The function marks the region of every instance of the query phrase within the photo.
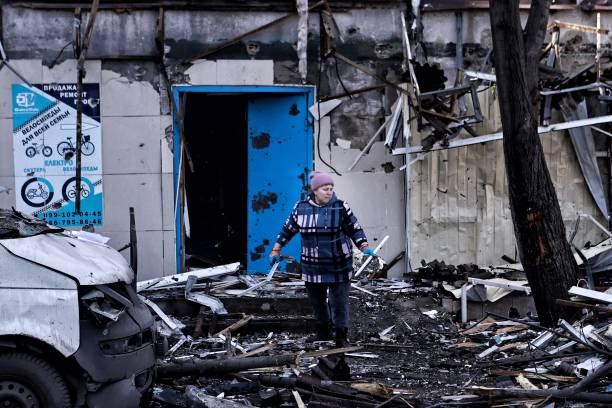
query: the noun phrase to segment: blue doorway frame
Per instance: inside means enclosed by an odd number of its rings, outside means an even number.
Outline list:
[[[286,85],[252,86],[210,85],[194,86],[186,85],[184,86],[173,86],[172,93],[177,110],[181,110],[181,94],[188,93],[245,94],[302,94],[307,97],[308,107],[314,105],[315,95],[315,86]],[[179,210],[181,206],[180,198],[178,189],[179,185],[180,163],[181,155],[173,154],[173,184],[174,186],[173,205],[175,212],[175,239],[176,273],[181,273],[181,260],[183,253],[182,230],[183,224],[182,215]],[[176,116],[177,112],[173,112],[173,152],[181,152],[181,142],[180,138],[179,127]],[[312,131],[313,117],[308,115],[308,120],[310,131],[310,137],[313,137]],[[311,158],[314,165],[314,154]]]

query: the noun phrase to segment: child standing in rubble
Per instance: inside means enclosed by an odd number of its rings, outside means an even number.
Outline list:
[[[348,345],[349,299],[350,282],[353,272],[353,259],[350,239],[363,253],[373,256],[377,256],[368,246],[367,238],[356,217],[346,202],[338,199],[333,191],[334,183],[331,175],[321,172],[312,172],[310,185],[311,191],[308,199],[298,202],[284,224],[269,257],[277,261],[282,247],[286,245],[296,233],[300,233],[302,237],[301,263],[302,275],[317,322],[316,338],[321,341],[332,339],[332,332],[337,347],[344,347]]]

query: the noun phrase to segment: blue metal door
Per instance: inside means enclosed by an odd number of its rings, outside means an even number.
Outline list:
[[[248,216],[247,235],[248,264],[246,269],[251,273],[268,271],[270,267],[268,256],[276,240],[277,235],[282,225],[293,208],[294,204],[305,196],[307,190],[308,176],[312,166],[312,140],[308,112],[308,93],[288,94],[253,94],[249,96],[248,111],[248,191],[247,212]],[[281,254],[293,256],[299,261],[301,242],[297,235],[283,250]]]

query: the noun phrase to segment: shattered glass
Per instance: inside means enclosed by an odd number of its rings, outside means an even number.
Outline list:
[[[54,233],[63,231],[63,228],[54,227],[49,225],[43,221],[36,218],[30,217],[15,210],[0,209],[0,239],[22,238],[47,233]]]

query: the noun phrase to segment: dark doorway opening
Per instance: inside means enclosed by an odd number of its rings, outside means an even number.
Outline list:
[[[247,166],[247,97],[243,95],[221,95],[201,93],[187,93],[184,130],[194,165],[194,173],[190,172],[188,164],[185,168],[185,181],[189,216],[190,236],[186,240],[186,266],[203,267],[238,262],[246,265],[247,241],[247,193],[248,189]]]

